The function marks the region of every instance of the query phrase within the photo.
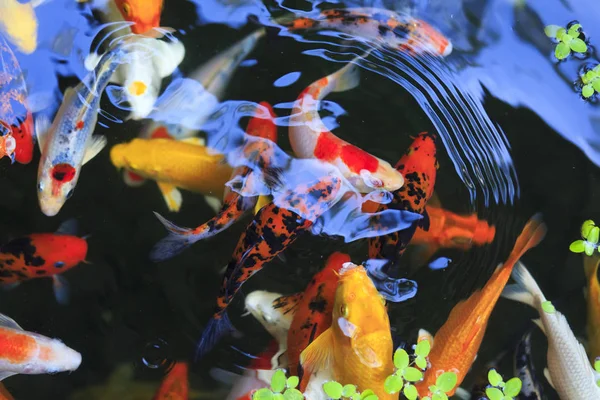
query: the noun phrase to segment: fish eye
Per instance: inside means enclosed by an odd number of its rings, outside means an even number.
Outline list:
[[[37,186],[38,191],[41,191],[39,192],[43,191],[44,187],[42,182],[39,182]]]
[[[130,17],[131,15],[131,8],[129,4],[128,3],[124,3],[122,7],[123,9],[123,11],[127,17]]]
[[[62,268],[65,264],[64,262],[60,261],[57,262],[53,265],[57,268]]]
[[[73,195],[74,189],[73,189],[69,190],[69,191],[66,196],[67,199],[71,197]]]
[[[347,317],[348,315],[348,307],[346,305],[342,305],[340,308],[340,313],[343,317]]]

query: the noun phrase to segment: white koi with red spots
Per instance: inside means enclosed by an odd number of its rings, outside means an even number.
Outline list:
[[[387,162],[339,138],[329,131],[318,114],[319,101],[332,92],[339,92],[349,90],[356,87],[359,82],[359,68],[355,63],[351,63],[336,72],[313,83],[302,92],[293,106],[289,131],[289,137],[292,148],[296,156],[300,158],[314,158],[334,164],[357,190],[363,193],[368,193],[374,190],[383,190],[394,191],[399,189],[404,183],[403,175]]]

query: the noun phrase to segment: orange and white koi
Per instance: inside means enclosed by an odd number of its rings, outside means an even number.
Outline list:
[[[357,86],[359,82],[359,70],[356,64],[350,63],[340,70],[309,85],[300,95],[294,104],[290,118],[289,137],[292,148],[296,156],[300,158],[314,158],[334,164],[356,189],[364,194],[377,189],[392,191],[398,190],[404,183],[404,177],[387,162],[337,137],[326,128],[318,113],[318,102],[332,92],[339,92],[349,90]]]
[[[188,366],[186,362],[176,362],[164,378],[155,395],[152,400],[188,400],[189,385],[188,380]]]
[[[52,339],[39,334],[25,331],[12,319],[6,315],[0,314],[0,380],[18,374],[42,374],[76,370],[82,362],[81,354],[68,347],[58,339]]]
[[[314,19],[303,17],[294,19],[289,22],[282,20],[284,26],[291,30],[320,29],[334,29],[353,35],[365,38],[393,49],[407,51],[413,54],[428,53],[435,56],[448,56],[452,51],[452,42],[432,26],[405,13],[399,13],[389,10],[374,8],[349,8],[347,9],[332,9],[323,11],[320,16]]]
[[[421,397],[431,395],[429,388],[434,385],[438,376],[445,372],[454,372],[457,376],[457,386],[460,385],[475,359],[484,336],[489,318],[517,262],[526,251],[540,243],[546,232],[546,227],[538,215],[530,219],[517,239],[513,248],[505,263],[500,265],[483,288],[473,293],[469,298],[458,303],[452,310],[447,320],[433,338],[425,331],[419,335],[420,339],[428,338],[433,346],[429,355],[431,366],[425,373],[423,380],[415,385]],[[455,388],[448,395],[454,394]]]
[[[16,45],[20,51],[26,54],[31,54],[36,50],[38,38],[38,21],[34,9],[44,3],[47,0],[33,0],[25,3],[17,0],[0,0],[0,34],[6,34],[9,41]]]
[[[16,58],[8,44],[0,33],[0,158],[8,156],[12,162],[16,161],[22,164],[27,164],[32,160],[34,143],[33,136],[33,119],[27,103],[27,91],[22,71]],[[3,11],[0,5],[0,14]]]

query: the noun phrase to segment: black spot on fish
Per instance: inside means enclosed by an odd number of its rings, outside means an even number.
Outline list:
[[[0,248],[0,252],[13,255],[17,258],[23,257],[25,264],[28,266],[38,267],[44,265],[45,261],[41,256],[36,255],[36,249],[33,245],[30,237],[26,237],[13,240]]]
[[[398,24],[400,25],[398,25],[392,29],[392,31],[397,37],[402,38],[406,38],[410,32],[410,31],[406,25]]]
[[[47,273],[43,270],[36,270],[36,274],[39,275],[44,275]]]
[[[378,31],[380,35],[384,37],[390,32],[390,30],[392,29],[385,25],[379,25],[378,27]]]

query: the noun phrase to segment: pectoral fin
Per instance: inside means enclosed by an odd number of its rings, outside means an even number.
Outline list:
[[[96,156],[107,144],[107,140],[105,136],[97,135],[93,135],[90,139],[84,155],[83,164],[84,165]]]
[[[174,212],[178,212],[180,210],[182,202],[182,197],[181,193],[174,185],[166,183],[157,182],[158,187],[161,192],[169,210]]]
[[[254,214],[257,214],[259,210],[263,208],[263,207],[271,202],[271,197],[266,195],[263,195],[259,196],[255,206],[254,209]]]
[[[329,328],[314,340],[300,355],[300,362],[303,368],[305,374],[312,374],[323,369],[327,370],[330,369],[333,359],[334,340],[333,336],[333,332],[331,328]]]
[[[0,314],[0,326],[7,328],[18,330],[23,330],[13,319],[3,314]]]
[[[543,372],[544,374],[544,375],[549,383],[553,388],[555,387],[553,383],[550,375],[549,370],[548,368],[545,368]]]

